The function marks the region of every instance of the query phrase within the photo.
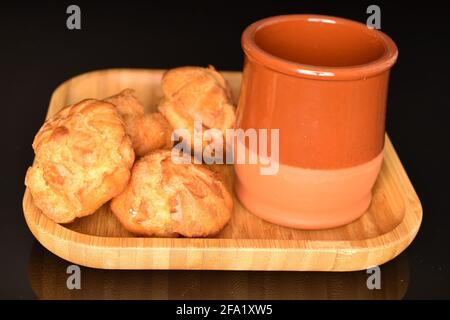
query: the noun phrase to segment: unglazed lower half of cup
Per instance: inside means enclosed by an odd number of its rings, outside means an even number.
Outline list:
[[[284,226],[303,229],[323,229],[341,226],[349,223],[360,217],[369,207],[372,196],[372,189],[379,173],[383,159],[383,151],[377,156],[368,162],[355,166],[343,169],[326,170],[308,169],[279,164],[278,174],[272,175],[261,175],[261,164],[235,164],[236,181],[235,186],[236,195],[241,202],[250,212],[267,221]]]

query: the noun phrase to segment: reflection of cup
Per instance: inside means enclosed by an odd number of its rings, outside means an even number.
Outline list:
[[[406,292],[409,284],[409,269],[407,257],[403,254],[380,267],[381,290],[371,290],[367,289],[367,280],[370,275],[365,271],[343,272],[279,272],[257,271],[203,271],[181,270],[106,270],[81,267],[81,290],[69,290],[66,286],[67,276],[66,269],[71,264],[48,251],[36,242],[31,253],[28,270],[30,284],[36,296],[40,299],[238,299],[249,299],[253,300],[268,299],[402,299]]]
[[[307,15],[288,15],[263,19],[249,26],[243,33],[242,42],[245,58],[242,84],[237,116],[236,127],[243,129],[279,129],[279,169],[276,175],[260,175],[261,164],[235,164],[237,196],[249,210],[264,219],[281,225],[309,229],[334,227],[348,223],[358,218],[369,206],[371,199],[371,191],[382,164],[385,127],[385,112],[389,72],[397,57],[397,48],[393,41],[387,36],[362,24],[341,18]]]

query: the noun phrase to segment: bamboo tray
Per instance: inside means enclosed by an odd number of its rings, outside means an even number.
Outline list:
[[[229,224],[216,238],[197,239],[179,238],[172,239],[158,238],[137,238],[124,230],[109,209],[109,202],[94,214],[66,225],[57,224],[50,220],[35,207],[29,191],[25,190],[23,206],[26,221],[33,234],[42,245],[58,256],[74,263],[90,267],[106,269],[175,269],[218,270],[286,270],[309,271],[343,271],[360,270],[385,263],[398,255],[411,243],[418,231],[422,218],[422,208],[416,193],[388,137],[386,137],[385,160],[375,187],[371,206],[361,218],[343,227],[318,231],[309,231],[286,228],[263,221],[245,210],[235,198],[235,211]],[[133,88],[148,110],[154,109],[161,96],[160,80],[164,70],[136,69],[111,69],[86,73],[68,80],[58,87],[52,95],[47,117],[55,113],[62,107],[85,98],[102,98],[113,94],[127,87]],[[234,98],[238,98],[241,78],[241,72],[223,72],[232,87]],[[233,166],[221,165],[214,168],[223,172],[231,188],[233,180]]]

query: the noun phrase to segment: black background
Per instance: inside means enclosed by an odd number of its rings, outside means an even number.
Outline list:
[[[30,257],[32,247],[50,260],[56,258],[36,244],[24,221],[21,203],[24,190],[24,175],[33,158],[31,142],[44,119],[51,93],[64,80],[90,70],[115,67],[167,68],[184,65],[213,65],[222,70],[241,70],[243,57],[240,45],[240,35],[247,25],[263,17],[291,13],[314,13],[340,16],[363,22],[367,19],[366,9],[369,4],[379,4],[382,15],[382,30],[393,38],[399,49],[399,59],[392,72],[388,104],[387,130],[422,202],[424,214],[423,224],[415,241],[400,258],[407,260],[409,271],[409,283],[405,298],[450,298],[450,263],[449,146],[449,126],[450,18],[444,6],[431,1],[408,2],[392,1],[333,1],[205,2],[194,3],[167,1],[159,3],[152,1],[107,1],[73,2],[82,8],[82,31],[69,31],[66,27],[66,8],[71,2],[59,1],[12,4],[0,3],[0,100],[3,120],[1,126],[0,277],[0,298],[36,298],[36,294],[31,288],[29,280]]]

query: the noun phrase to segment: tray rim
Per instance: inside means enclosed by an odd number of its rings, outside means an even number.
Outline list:
[[[285,253],[287,252],[316,254],[325,253],[346,256],[370,252],[372,262],[367,262],[365,267],[347,268],[332,267],[326,270],[337,271],[358,270],[389,261],[403,251],[412,241],[418,233],[423,217],[422,206],[415,190],[387,134],[385,134],[385,154],[389,153],[391,162],[396,163],[400,169],[400,175],[396,180],[403,181],[398,183],[404,196],[405,210],[403,218],[397,226],[389,231],[371,238],[355,240],[300,240],[213,238],[150,238],[128,237],[107,237],[85,234],[72,230],[54,222],[42,213],[28,212],[26,203],[33,200],[27,187],[25,190],[22,203],[26,223],[37,240],[50,251],[66,260],[90,267],[99,268],[105,268],[76,259],[64,253],[63,243],[83,249],[100,250],[106,249],[135,250],[184,250],[205,252],[210,250],[224,252],[248,251],[275,252]],[[90,71],[68,79],[60,84],[52,93],[46,117],[48,117],[54,97],[70,82],[96,73],[109,72],[147,71],[164,72],[164,69],[136,68],[114,68]],[[380,259],[377,253],[394,248],[396,253],[391,257]],[[214,270],[289,270],[287,269],[235,269],[237,268],[227,269],[214,268]],[[233,75],[241,74],[241,71],[223,71],[223,73]],[[402,235],[394,240],[388,238],[391,233]],[[57,247],[51,242],[61,242]],[[307,244],[314,243],[314,249]],[[317,271],[326,269],[312,269],[305,269]],[[194,267],[189,267],[185,269],[197,269]],[[296,268],[291,270],[304,270]],[[123,269],[114,267],[111,269]],[[122,243],[126,241],[126,246]],[[101,246],[97,244],[101,242]]]

